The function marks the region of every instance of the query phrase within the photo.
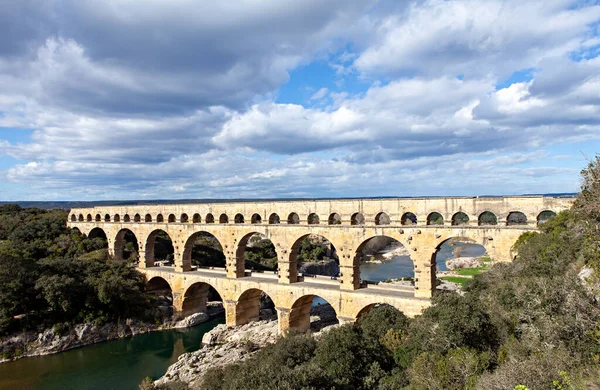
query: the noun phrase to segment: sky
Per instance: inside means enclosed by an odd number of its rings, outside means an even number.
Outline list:
[[[577,192],[580,184],[579,172],[600,150],[600,3],[596,1],[495,1],[255,0],[221,1],[175,0],[1,0],[0,5],[0,201],[47,200],[294,198],[405,196],[463,196]]]

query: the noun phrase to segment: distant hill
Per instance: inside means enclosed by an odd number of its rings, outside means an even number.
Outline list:
[[[234,199],[181,199],[171,200],[167,199],[157,200],[120,200],[98,201],[0,201],[0,205],[9,204],[17,204],[21,207],[34,207],[44,209],[62,209],[81,208],[108,205],[118,206],[135,205],[181,204],[200,203],[217,203],[240,202],[288,201],[309,200],[361,199],[379,199],[402,198],[438,198],[442,196],[427,196],[401,197],[387,196],[385,197],[370,197],[348,198],[276,198],[254,199],[246,199],[242,198]],[[577,195],[576,193],[554,193],[550,194],[525,194],[516,196],[541,196],[564,197],[571,197]],[[503,197],[500,195],[483,195],[478,197]]]

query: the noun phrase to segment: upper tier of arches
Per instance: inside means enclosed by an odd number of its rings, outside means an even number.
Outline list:
[[[308,214],[304,219],[296,212],[292,212],[282,218],[278,213],[252,213],[248,219],[241,213],[236,213],[231,219],[228,213],[213,214],[208,212],[203,219],[199,213],[182,213],[178,216],[171,212],[166,219],[163,213],[152,214],[148,212],[143,218],[138,212],[132,216],[128,213],[122,214],[97,213],[95,216],[72,213],[70,217],[70,222],[102,222],[125,223],[158,223],[227,224],[231,223],[240,224],[296,224],[316,225],[320,224],[335,225],[382,225],[441,226],[445,225],[456,226],[503,226],[526,225],[538,225],[547,221],[558,213],[554,211],[545,209],[534,215],[527,216],[523,211],[513,210],[502,216],[486,209],[478,214],[469,214],[463,211],[456,212],[445,217],[440,211],[433,211],[425,215],[419,215],[410,211],[404,212],[397,220],[393,218],[385,211],[380,211],[369,221],[362,212],[358,211],[346,216],[336,211],[324,216],[313,212]]]

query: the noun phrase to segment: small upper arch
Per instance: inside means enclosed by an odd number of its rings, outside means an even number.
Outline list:
[[[110,214],[105,214],[104,221],[106,222],[110,222],[111,220]]]
[[[93,219],[91,214],[88,214],[86,218],[88,222],[92,222]]]
[[[79,214],[78,219],[78,221],[82,222],[84,221],[84,217],[83,214]]]
[[[194,213],[192,219],[192,223],[200,223],[201,221],[201,217],[199,213]]]
[[[189,219],[187,214],[186,213],[182,213],[180,216],[180,222],[183,223],[187,223]]]
[[[467,214],[461,211],[455,213],[452,218],[452,225],[454,226],[467,225],[469,222],[469,218]]]
[[[235,215],[234,219],[234,223],[238,224],[242,224],[246,222],[245,221],[243,214],[239,213]]]
[[[208,213],[205,218],[205,223],[210,224],[214,223],[215,221],[215,219],[212,213]]]
[[[364,225],[365,221],[364,215],[362,213],[358,212],[355,213],[351,215],[351,225]]]
[[[258,224],[262,223],[262,218],[259,213],[254,213],[251,218],[251,223],[254,224]]]
[[[71,221],[75,222],[77,219],[76,215],[74,214],[72,214],[71,217]]]
[[[431,212],[427,217],[427,225],[443,225],[444,223],[444,219],[442,215],[438,212]]]
[[[280,224],[280,218],[278,214],[276,213],[272,213],[269,217],[269,224]]]
[[[156,218],[156,222],[160,223],[164,222],[164,218],[162,214],[158,214]]]
[[[120,222],[120,216],[119,214],[115,214],[113,218],[113,221],[116,222]]]
[[[141,222],[141,217],[139,213],[136,213],[134,216],[134,222]]]
[[[297,213],[293,212],[288,215],[287,222],[289,224],[299,224],[300,220],[299,216]]]
[[[223,213],[222,213],[219,218],[219,223],[222,224],[227,224],[229,221],[227,214]]]
[[[506,221],[506,226],[519,225],[523,225],[527,224],[527,218],[525,214],[519,211],[513,211],[508,214]]]
[[[95,219],[96,222],[100,222],[101,220],[101,216],[100,214],[96,214]]]
[[[417,224],[417,218],[415,214],[411,212],[406,212],[402,215],[401,220],[401,224],[404,225],[413,225]]]
[[[310,213],[307,218],[307,223],[310,224],[318,224],[320,223],[320,219],[318,215],[315,213]]]
[[[152,220],[152,215],[150,214],[146,214],[145,217],[145,222],[152,222],[153,218]]]
[[[478,224],[479,226],[492,225],[496,225],[498,224],[497,217],[495,214],[489,211],[484,211],[479,215],[478,220]]]
[[[124,217],[124,222],[130,222],[130,218],[129,214],[125,214]]]
[[[168,223],[174,223],[176,222],[176,218],[174,214],[169,214],[168,219]]]
[[[334,212],[335,213],[331,213],[328,219],[328,224],[331,225],[338,225],[342,224],[342,220],[340,215],[339,214]]]
[[[387,213],[383,212],[380,212],[376,215],[375,220],[375,224],[378,225],[388,225],[392,222],[391,221]]]
[[[551,218],[556,216],[557,214],[553,211],[549,210],[545,210],[541,212],[540,212],[537,217],[537,224],[539,225],[546,222]]]

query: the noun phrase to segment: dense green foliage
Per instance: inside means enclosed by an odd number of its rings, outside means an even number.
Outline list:
[[[315,262],[323,260],[326,256],[328,250],[327,245],[320,241],[320,239],[310,239],[309,237],[305,237],[302,241],[299,248],[297,258],[297,262]]]
[[[201,232],[195,240],[192,249],[192,264],[194,265],[206,267],[225,267],[226,263],[222,247],[217,239],[209,233]]]
[[[496,264],[466,283],[461,293],[439,293],[434,296],[432,304],[422,315],[410,320],[387,306],[378,306],[360,318],[358,325],[344,325],[328,332],[315,341],[305,335],[291,334],[242,363],[210,370],[204,378],[203,389],[318,389],[322,388],[351,389],[553,389],[600,388],[600,307],[598,299],[600,275],[600,159],[596,158],[584,171],[582,191],[571,210],[559,214],[541,225],[541,231],[524,234],[515,245],[517,259],[511,264]]]
[[[245,265],[246,269],[265,271],[274,271],[278,269],[277,256],[273,243],[268,239],[257,234],[249,238],[244,254]]]
[[[59,210],[22,209],[15,205],[0,206],[0,335],[11,331],[49,326],[60,323],[93,322],[100,323],[142,314],[148,303],[144,290],[145,278],[126,262],[115,262],[108,258],[105,238],[85,238],[78,230],[66,228],[67,212]],[[126,255],[135,258],[136,248],[126,245]]]

